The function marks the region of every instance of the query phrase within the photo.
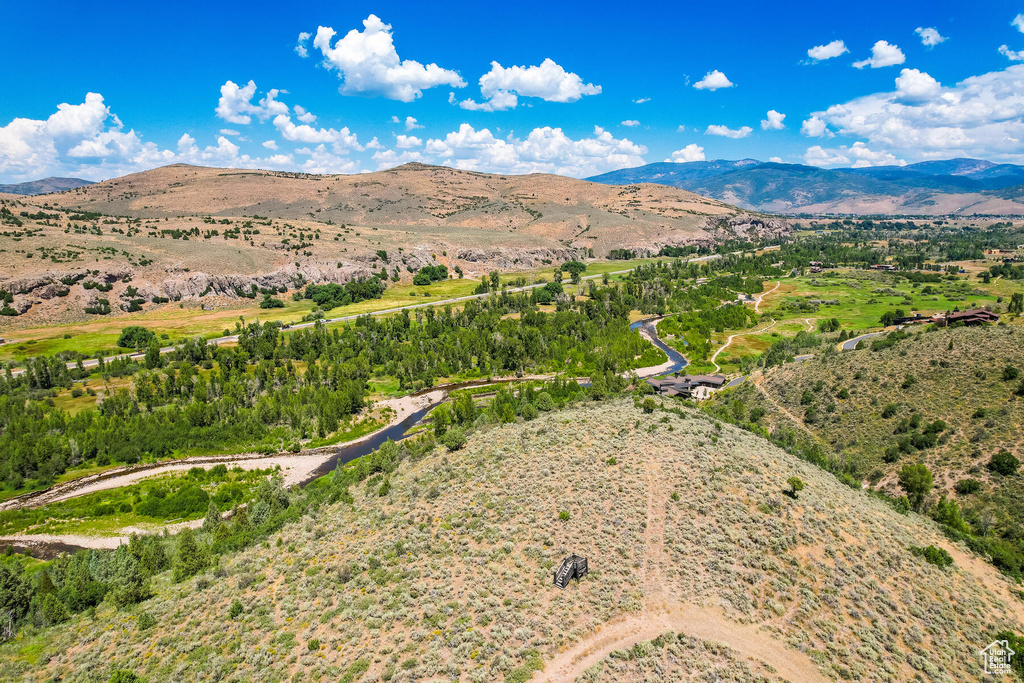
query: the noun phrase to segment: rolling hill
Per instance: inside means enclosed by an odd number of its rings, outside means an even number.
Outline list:
[[[749,209],[786,213],[898,214],[911,215],[1024,215],[1024,189],[1024,166],[968,159],[923,162],[904,166],[840,169],[828,169],[794,164],[766,163],[745,159],[740,161],[723,161],[652,164],[636,168],[620,170],[589,178],[594,181],[616,185],[649,182],[679,187]]]
[[[838,679],[960,681],[982,677],[977,653],[1002,629],[1021,629],[1021,610],[1005,578],[960,546],[945,539],[929,519],[899,512],[751,434],[688,409],[645,413],[629,399],[616,399],[543,414],[529,423],[481,427],[457,452],[440,449],[404,461],[383,486],[379,476],[351,488],[352,501],[328,505],[285,527],[267,543],[224,557],[217,568],[175,585],[166,572],[154,578],[154,596],[127,611],[107,603],[64,624],[0,646],[4,680],[106,681],[112,670],[130,670],[146,680],[279,680],[642,681],[648,680],[823,681]],[[553,572],[569,552],[587,556],[591,573],[562,591],[552,585]],[[932,544],[948,549],[955,565],[940,569],[912,553],[910,548]],[[783,493],[794,475],[807,484],[795,498]]]
[[[376,173],[332,176],[207,168],[176,165],[123,177],[43,197],[0,197],[0,287],[15,294],[14,309],[35,311],[51,320],[63,309],[80,310],[91,296],[77,284],[87,274],[109,281],[118,297],[128,285],[148,301],[153,297],[188,300],[207,295],[231,298],[253,286],[293,289],[296,282],[342,282],[379,272],[387,263],[389,272],[408,279],[422,266],[437,264],[460,269],[469,277],[479,277],[493,270],[528,270],[579,258],[606,258],[612,249],[626,249],[641,255],[657,253],[663,245],[711,244],[741,236],[778,236],[790,231],[785,221],[747,212],[687,191],[658,185],[617,187],[551,175],[501,176],[414,164]]]
[[[1023,376],[1024,352],[1019,325],[1002,325],[989,327],[942,329],[927,333],[910,327],[911,335],[886,348],[870,349],[873,339],[863,343],[870,348],[838,353],[821,353],[811,361],[787,364],[767,371],[761,378],[719,398],[724,407],[737,400],[751,410],[764,410],[761,425],[771,433],[791,432],[803,445],[821,448],[829,460],[872,487],[895,497],[905,495],[897,480],[904,465],[924,464],[933,474],[933,487],[923,502],[924,509],[935,511],[943,498],[956,502],[967,531],[1016,549],[1000,560],[1007,571],[1023,571],[1019,539],[1024,519],[1024,475],[993,470],[991,459],[1002,451],[1024,460],[1019,434],[1024,428]]]

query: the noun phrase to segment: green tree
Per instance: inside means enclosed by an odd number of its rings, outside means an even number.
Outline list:
[[[908,464],[903,466],[898,475],[898,481],[900,486],[906,493],[911,504],[915,510],[920,510],[925,498],[931,490],[933,483],[933,476],[929,469],[923,464]]]
[[[642,406],[643,413],[649,414],[653,413],[656,407],[656,403],[653,398],[649,397],[644,399]]]
[[[25,580],[21,565],[0,564],[0,639],[14,636],[13,632],[9,634],[3,631],[10,625],[16,626],[27,614],[31,599],[31,585]]]
[[[799,477],[793,476],[787,479],[787,483],[790,488],[786,494],[795,499],[798,493],[805,488],[804,482]]]
[[[108,683],[145,683],[143,679],[130,670],[115,670],[108,680]]]
[[[451,424],[452,420],[452,416],[450,408],[447,403],[443,403],[433,411],[432,424],[435,437],[443,437]]]
[[[454,451],[461,449],[466,444],[466,435],[464,430],[460,427],[457,426],[450,428],[441,440],[442,442],[449,450]]]
[[[547,412],[552,410],[555,408],[555,404],[551,394],[546,391],[540,391],[536,398],[536,407],[541,411]]]
[[[389,438],[370,457],[370,473],[380,471],[387,473],[392,471],[398,462],[399,448],[396,442]]]
[[[999,452],[992,456],[987,466],[989,470],[1005,476],[1011,476],[1017,473],[1020,466],[1020,462],[1013,454],[1003,448]]]
[[[123,348],[133,348],[138,349],[146,346],[156,339],[156,335],[147,328],[139,326],[129,326],[123,328],[117,342],[117,346]]]
[[[144,364],[147,369],[155,369],[161,367],[162,362],[159,342],[154,339],[148,346],[144,358]]]
[[[217,506],[212,499],[208,502],[208,507],[202,526],[202,530],[205,532],[211,533],[215,531],[221,522],[221,514]]]
[[[125,546],[120,546],[115,554],[115,569],[112,584],[111,598],[118,607],[128,607],[148,598],[150,593],[148,580],[139,560],[129,552]]]
[[[1008,307],[1008,313],[1021,315],[1020,314],[1024,313],[1024,293],[1017,292],[1012,294]]]
[[[191,530],[187,528],[178,534],[178,546],[174,564],[173,577],[175,582],[180,582],[197,574],[207,566],[207,556],[205,550],[200,546]]]

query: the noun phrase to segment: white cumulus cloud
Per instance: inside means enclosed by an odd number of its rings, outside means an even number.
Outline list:
[[[833,137],[834,133],[828,129],[826,122],[817,116],[813,116],[809,119],[803,121],[801,128],[801,133],[806,136],[811,137]]]
[[[872,68],[880,68],[897,65],[901,64],[905,62],[905,55],[899,47],[884,40],[879,40],[872,46],[872,56],[867,59],[853,63],[854,68],[861,69],[868,65]]]
[[[672,152],[670,157],[664,160],[667,162],[672,162],[681,163],[699,161],[704,161],[705,157],[704,148],[699,146],[695,143],[692,143],[683,148]]]
[[[947,40],[948,38],[941,35],[937,29],[933,27],[918,27],[914,32],[920,36],[923,45],[930,47],[937,45]]]
[[[1024,33],[1024,14],[1019,14],[1011,21],[1011,25],[1015,27],[1022,33]]]
[[[552,173],[577,177],[583,177],[625,167],[641,165],[648,148],[625,139],[618,139],[602,128],[595,127],[592,136],[580,139],[570,138],[561,128],[543,127],[533,129],[526,138],[520,138],[510,135],[505,139],[496,138],[488,128],[477,130],[468,123],[462,123],[458,129],[441,138],[427,140],[425,147],[427,153],[439,159],[442,164],[468,170],[505,173]]]
[[[804,155],[804,161],[809,165],[828,168],[850,166],[857,168],[876,166],[906,165],[906,161],[900,159],[888,152],[871,150],[865,143],[859,141],[850,146],[841,146],[835,149],[826,149],[819,146],[814,146],[808,149]]]
[[[726,76],[725,74],[718,70],[714,70],[707,73],[704,78],[694,84],[693,88],[700,89],[704,89],[714,91],[718,89],[733,87],[734,85]]]
[[[822,61],[834,58],[849,52],[843,40],[835,40],[825,44],[816,46],[808,49],[807,53],[810,58],[815,61]]]
[[[288,141],[309,144],[320,144],[327,143],[335,146],[336,153],[341,153],[345,150],[355,149],[361,151],[362,147],[358,146],[357,137],[346,127],[336,130],[332,128],[315,128],[307,124],[295,125],[287,114],[282,114],[275,117],[273,123],[283,138]]]
[[[399,152],[392,150],[381,150],[374,153],[372,158],[377,164],[377,169],[382,170],[408,163],[415,162],[430,162],[429,158],[424,156],[420,151],[406,150]]]
[[[764,130],[780,130],[785,128],[784,121],[786,115],[774,110],[769,110],[766,115],[766,119],[761,120],[761,128]]]
[[[407,149],[421,146],[423,143],[422,139],[415,136],[409,136],[402,134],[396,135],[396,147],[400,149]]]
[[[415,60],[401,60],[394,45],[391,25],[385,23],[375,15],[371,14],[363,22],[364,30],[353,29],[332,45],[336,32],[333,28],[319,26],[313,40],[313,47],[321,51],[325,68],[337,71],[343,82],[338,91],[346,95],[382,96],[392,99],[409,102],[421,96],[423,90],[437,86],[465,87],[465,83],[457,72],[443,68],[433,63],[425,65]]]
[[[582,96],[599,94],[602,86],[584,82],[579,75],[569,72],[548,57],[539,66],[513,66],[506,68],[496,61],[491,63],[491,70],[480,78],[479,83],[484,101],[478,103],[470,98],[459,103],[462,109],[485,111],[497,111],[515,108],[518,103],[518,96],[539,98],[551,102],[568,103],[578,101]]]
[[[905,68],[901,72],[900,76],[895,79],[896,91],[902,100],[912,102],[929,100],[940,94],[942,90],[941,84],[930,75],[917,69],[909,69]]]
[[[256,93],[256,83],[251,79],[246,85],[241,87],[229,79],[220,89],[221,94],[215,111],[218,117],[230,123],[245,125],[250,124],[254,115],[262,122],[282,114],[287,114],[289,110],[288,106],[276,99],[281,92],[277,89],[271,89],[266,94],[256,105],[252,104],[252,99]]]
[[[623,120],[620,125],[628,127],[636,127],[641,123],[637,120],[630,120]]]
[[[294,50],[299,57],[304,58],[308,57],[307,43],[311,37],[311,33],[305,32],[300,32]]]
[[[999,53],[1005,56],[1011,61],[1024,61],[1024,51],[1016,51],[1012,50],[1005,44],[998,48]]]
[[[1017,162],[1024,160],[1024,65],[1014,65],[1002,70],[970,77],[952,86],[942,87],[926,74],[906,69],[896,80],[896,88],[891,92],[877,93],[832,106],[813,115],[845,135],[863,139],[872,146],[915,158],[947,158],[959,156],[998,159]]]
[[[239,168],[270,168],[284,170],[308,170],[295,162],[291,155],[279,154],[264,158],[241,153],[240,148],[226,137],[234,130],[226,129],[217,139],[217,144],[201,147],[191,135],[182,135],[173,149],[162,149],[152,142],[146,142],[133,130],[127,130],[118,117],[110,111],[101,94],[89,92],[81,104],[61,103],[49,118],[42,120],[16,118],[0,129],[0,178],[16,181],[52,175],[72,176],[95,180],[100,180],[174,163],[180,163]],[[267,149],[276,150],[276,142],[263,143]],[[338,162],[332,168],[341,168],[343,164]]]
[[[297,118],[301,123],[311,124],[315,122],[317,118],[316,116],[299,105],[295,105],[293,108]]]
[[[705,134],[720,136],[736,139],[744,138],[754,130],[750,126],[743,126],[738,129],[731,129],[723,125],[712,124],[707,127]]]
[[[633,100],[633,103],[638,104],[642,104],[651,101],[651,97],[642,97]]]

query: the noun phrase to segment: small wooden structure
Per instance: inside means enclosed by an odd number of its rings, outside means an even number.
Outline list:
[[[580,578],[589,571],[587,558],[573,554],[563,559],[564,560],[554,574],[554,584],[561,589],[565,588],[571,580]]]

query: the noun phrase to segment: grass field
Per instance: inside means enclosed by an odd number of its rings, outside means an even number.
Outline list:
[[[1000,297],[1007,300],[1011,294],[1024,289],[1021,283],[998,279],[986,284],[974,277],[970,268],[966,268],[970,277],[939,283],[911,283],[895,274],[853,270],[831,270],[823,273],[792,278],[783,278],[779,287],[764,297],[760,309],[764,318],[778,321],[776,325],[760,334],[744,334],[737,336],[716,360],[726,374],[739,372],[741,357],[756,357],[779,338],[795,336],[799,331],[816,331],[820,320],[836,318],[842,330],[857,332],[881,329],[880,319],[885,312],[900,309],[907,315],[921,314],[925,317],[957,308],[964,309],[997,305]],[[727,330],[713,335],[712,340],[718,347],[725,343],[728,337],[744,330]],[[771,290],[775,283],[768,281],[765,285],[765,291]],[[976,272],[986,269],[976,264],[971,264]],[[812,304],[811,301],[836,302]]]

